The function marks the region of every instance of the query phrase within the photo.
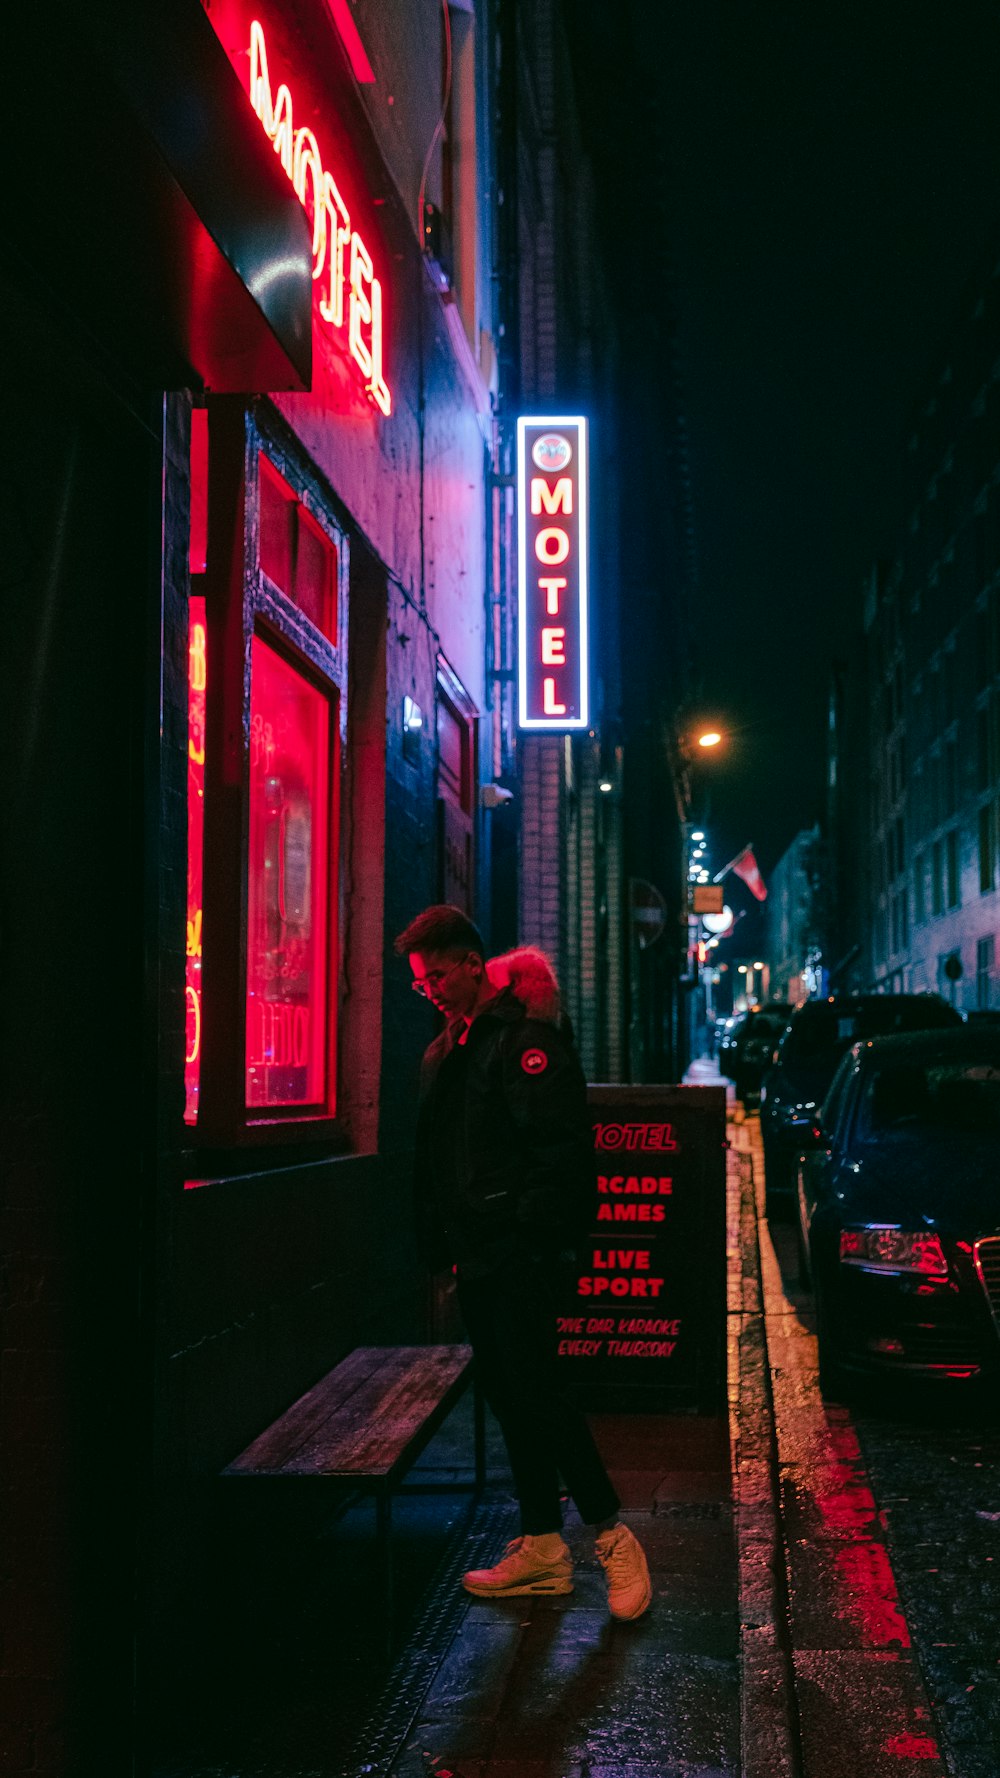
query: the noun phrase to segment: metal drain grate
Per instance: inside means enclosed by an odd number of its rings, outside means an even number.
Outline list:
[[[431,1584],[428,1602],[388,1677],[382,1691],[340,1771],[340,1778],[386,1778],[431,1686],[450,1643],[472,1601],[460,1586],[460,1575],[470,1568],[490,1566],[502,1555],[503,1547],[516,1533],[517,1509],[510,1500],[502,1500],[480,1504],[470,1521],[458,1527]]]

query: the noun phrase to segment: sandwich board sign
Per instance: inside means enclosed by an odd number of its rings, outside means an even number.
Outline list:
[[[559,1363],[564,1382],[582,1406],[598,1411],[720,1412],[725,1400],[726,1324],[726,1124],[723,1086],[601,1085],[588,1088],[595,1157],[595,1179],[588,1233],[560,1299],[557,1330]]]

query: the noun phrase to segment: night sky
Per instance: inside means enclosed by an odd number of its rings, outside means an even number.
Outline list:
[[[728,756],[713,759],[710,817],[714,866],[751,840],[765,875],[797,831],[822,815],[824,726],[830,663],[860,622],[860,586],[876,555],[891,553],[899,519],[899,449],[909,408],[936,367],[969,278],[1000,232],[1000,6],[980,0],[829,6],[768,0],[632,0],[637,52],[613,53],[623,9],[583,0],[573,8],[594,155],[610,188],[626,180],[642,221],[666,238],[691,465],[698,575],[697,631],[705,705],[731,733]]]

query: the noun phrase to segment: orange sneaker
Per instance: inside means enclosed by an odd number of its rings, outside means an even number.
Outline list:
[[[618,1524],[614,1528],[599,1535],[595,1543],[596,1554],[605,1571],[608,1588],[608,1604],[612,1615],[618,1619],[631,1620],[638,1618],[647,1610],[652,1598],[652,1587],[644,1550],[627,1525]]]
[[[467,1591],[479,1597],[505,1597],[522,1595],[565,1594],[573,1591],[572,1574],[572,1559],[565,1543],[560,1538],[556,1555],[545,1558],[538,1552],[537,1539],[524,1534],[508,1544],[503,1558],[493,1568],[469,1571],[463,1577],[463,1585]]]

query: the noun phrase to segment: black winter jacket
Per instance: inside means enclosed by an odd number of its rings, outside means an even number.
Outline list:
[[[583,1069],[570,1039],[551,1021],[529,1017],[521,1003],[507,987],[473,1021],[464,1047],[457,1044],[463,1023],[455,1022],[430,1045],[423,1058],[416,1144],[416,1214],[421,1255],[433,1271],[456,1262],[467,1275],[487,1273],[518,1252],[549,1259],[573,1248],[585,1229],[594,1185],[594,1159]]]

